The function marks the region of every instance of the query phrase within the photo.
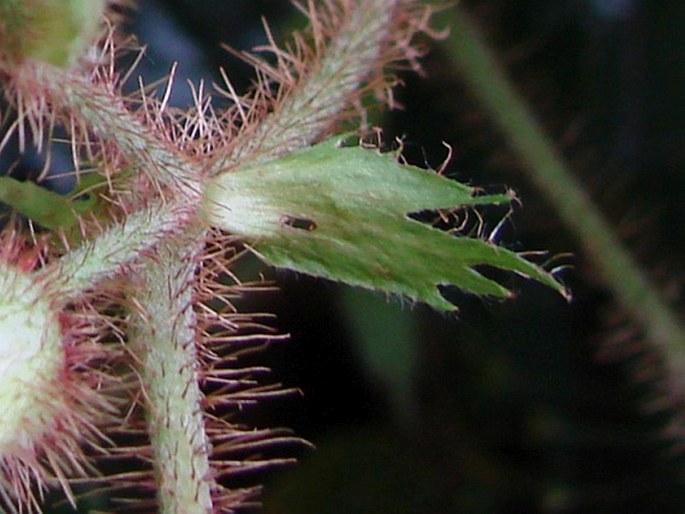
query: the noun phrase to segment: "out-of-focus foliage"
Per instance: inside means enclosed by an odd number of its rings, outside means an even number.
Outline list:
[[[635,383],[632,369],[639,359],[612,352],[606,342],[631,340],[636,331],[614,306],[581,254],[565,277],[575,296],[571,305],[536,285],[510,284],[519,293],[516,302],[501,304],[459,296],[459,318],[397,303],[375,307],[328,284],[289,274],[277,274],[284,291],[272,297],[283,330],[292,333],[292,341],[269,349],[269,359],[286,384],[301,387],[303,394],[261,414],[293,428],[320,448],[303,456],[302,463],[291,470],[274,473],[266,487],[265,511],[284,513],[392,512],[537,513],[678,513],[683,509],[682,458],[661,435],[670,418],[667,411],[648,411],[651,382]],[[570,161],[633,249],[679,299],[680,286],[670,273],[683,267],[681,200],[685,186],[685,156],[680,148],[685,100],[683,13],[678,2],[539,0],[464,1],[501,52],[501,58]],[[512,249],[536,247],[558,252],[574,250],[574,245],[528,183],[502,141],[460,83],[457,70],[450,69],[439,42],[432,42],[424,64],[428,77],[404,76],[405,87],[395,92],[405,110],[386,115],[385,139],[404,135],[406,157],[415,164],[436,166],[444,159],[443,139],[454,148],[454,159],[446,171],[465,182],[512,186],[523,200],[513,223],[505,223],[498,238]],[[144,1],[133,23],[150,27],[148,32],[137,30],[143,43],[158,41],[155,53],[183,40],[208,60],[228,59],[217,49],[220,39],[242,48],[262,43],[259,14],[275,19],[287,2],[244,0],[206,2],[201,10],[192,0]],[[395,355],[406,360],[367,357],[391,350],[398,326],[403,340]],[[143,60],[143,66],[160,63],[154,79],[168,71],[161,58]],[[397,411],[403,390],[409,419]],[[492,229],[501,218],[499,213],[483,221]],[[393,380],[398,369],[412,375]],[[159,19],[169,21],[163,37]],[[361,319],[348,325],[350,311]],[[181,62],[180,72],[196,64]],[[387,340],[370,331],[388,332]],[[637,337],[633,349],[643,350]]]

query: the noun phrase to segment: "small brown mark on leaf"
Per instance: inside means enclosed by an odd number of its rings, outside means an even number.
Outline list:
[[[287,215],[283,215],[280,219],[281,226],[293,228],[298,230],[311,231],[315,230],[317,228],[317,224],[314,220],[304,217],[300,217]]]

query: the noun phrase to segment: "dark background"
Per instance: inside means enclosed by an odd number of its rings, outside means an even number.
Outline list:
[[[271,514],[401,513],[672,513],[684,511],[682,441],[665,438],[664,430],[672,416],[667,410],[651,409],[654,385],[636,375],[648,365],[639,331],[612,301],[612,295],[549,205],[540,197],[496,130],[465,88],[442,43],[426,40],[425,77],[407,74],[397,94],[405,109],[378,116],[387,140],[403,135],[407,158],[416,165],[438,167],[446,155],[443,140],[455,150],[446,173],[462,181],[488,188],[514,187],[522,201],[500,232],[499,243],[516,250],[544,249],[553,254],[573,251],[573,268],[561,275],[575,296],[570,304],[543,287],[512,278],[506,282],[518,292],[515,301],[495,302],[446,291],[459,307],[459,314],[450,315],[290,273],[266,271],[280,285],[280,292],[263,294],[247,302],[278,314],[277,327],[293,337],[252,358],[273,368],[273,380],[301,390],[302,394],[262,404],[242,420],[260,426],[287,426],[316,445],[317,449],[288,449],[301,463],[252,478],[266,481],[263,512]],[[459,4],[473,14],[530,105],[625,242],[676,306],[681,302],[685,143],[685,3],[677,1],[599,0],[469,0]],[[223,65],[237,89],[245,91],[253,77],[249,69],[220,48],[221,41],[243,50],[265,42],[260,16],[267,18],[279,35],[298,23],[288,2],[273,0],[145,0],[131,16],[128,29],[149,47],[140,69],[148,83],[165,75],[174,59],[181,63],[174,102],[182,107],[191,101],[183,79],[219,81],[215,69]],[[486,229],[493,229],[502,212],[485,217]]]
[[[427,77],[408,74],[397,94],[405,109],[378,118],[388,139],[404,135],[407,159],[419,165],[439,166],[446,154],[443,140],[455,150],[447,172],[459,180],[486,187],[511,186],[524,201],[503,228],[499,242],[513,249],[545,249],[553,253],[574,252],[573,269],[562,275],[575,296],[570,305],[543,287],[511,279],[518,298],[502,303],[453,294],[461,312],[452,316],[284,272],[273,273],[282,291],[254,299],[278,313],[278,327],[293,336],[257,358],[273,367],[273,379],[301,389],[302,395],[260,406],[245,419],[263,426],[288,426],[318,447],[301,453],[301,464],[268,474],[264,500],[266,513],[615,513],[681,512],[685,503],[682,456],[662,433],[670,413],[649,410],[653,385],[635,378],[634,369],[644,361],[610,348],[616,340],[640,349],[643,342],[556,216],[553,208],[537,194],[500,136],[465,89],[442,44],[424,40],[430,50],[424,61]],[[685,72],[685,5],[681,2],[543,0],[463,1],[495,46],[515,81],[590,192],[638,258],[677,303],[682,265],[684,158]],[[171,59],[180,61],[180,73],[215,78],[211,71],[223,65],[238,88],[249,86],[250,69],[231,59],[219,46],[220,41],[245,50],[263,42],[260,16],[265,16],[279,33],[286,33],[294,20],[287,2],[244,0],[202,2],[173,0],[143,3],[130,29],[150,46],[145,64],[157,66],[150,74],[164,75]],[[184,103],[180,79],[177,102]]]

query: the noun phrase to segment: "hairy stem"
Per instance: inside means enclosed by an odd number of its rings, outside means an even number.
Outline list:
[[[461,8],[452,8],[450,19],[453,35],[450,41],[450,55],[475,96],[479,99],[505,134],[511,146],[525,164],[531,178],[578,240],[622,305],[643,326],[646,335],[664,357],[671,372],[670,381],[680,383],[685,371],[685,332],[678,319],[615,236],[615,232],[565,164],[498,64],[493,53],[481,38]]]
[[[148,426],[151,441],[159,512],[163,514],[205,514],[213,512],[210,487],[209,444],[204,425],[195,341],[196,317],[192,308],[193,294],[191,286],[195,271],[194,256],[199,253],[198,244],[182,236],[175,244],[161,246],[154,259],[149,260],[140,274],[135,300],[139,310],[131,343],[139,358],[140,376],[146,393]]]
[[[46,269],[38,272],[40,277],[51,290],[57,292],[54,296],[64,302],[71,300],[81,295],[84,291],[93,287],[102,279],[115,276],[146,253],[152,252],[152,248],[175,233],[179,233],[195,213],[191,206],[174,202],[165,203],[160,202],[129,215],[125,220],[106,229],[98,236],[66,254]]]
[[[22,87],[22,82],[29,81],[23,88],[28,89],[33,81],[41,86],[47,95],[58,106],[73,114],[76,119],[81,120],[100,138],[116,143],[123,154],[136,166],[150,177],[155,183],[192,196],[200,193],[199,179],[203,174],[202,167],[196,162],[186,158],[175,149],[173,142],[165,141],[153,128],[146,125],[139,116],[128,110],[122,98],[101,85],[95,84],[76,74],[46,66],[35,65],[26,76],[17,81],[17,86]]]
[[[256,131],[246,131],[231,154],[221,158],[213,167],[213,172],[219,172],[230,164],[242,163],[249,158],[249,164],[269,160],[309,144],[327,128],[338,113],[346,107],[350,96],[372,69],[378,59],[381,45],[386,37],[395,0],[379,0],[371,3],[374,8],[373,17],[363,9],[355,9],[316,71],[306,77],[259,127]],[[200,397],[187,391],[182,411],[187,414],[180,418],[178,413],[151,411],[151,416],[159,420],[149,425],[151,440],[156,459],[160,512],[164,514],[197,513],[206,512],[205,494],[209,485],[208,478],[198,473],[198,469],[206,469],[206,452],[189,452],[197,447],[196,434],[189,429],[192,412],[199,416],[193,423],[201,422]],[[181,253],[187,242],[182,237],[171,243],[155,262],[141,274],[145,282],[169,284],[179,273],[177,262],[164,256]],[[169,372],[165,374],[153,369],[144,378],[156,395],[150,397],[153,409],[178,403],[180,398],[171,384],[163,385],[167,381],[178,381],[178,377]],[[183,341],[180,334],[174,334],[173,350],[176,366],[185,362],[186,373],[191,373],[190,363],[195,359],[194,334],[187,332],[188,340]],[[153,322],[145,319],[146,330],[168,324],[169,317],[182,319],[187,305],[180,303],[174,305],[167,304],[163,316]],[[163,339],[172,335],[152,329],[154,333],[144,335],[164,352],[172,352]],[[177,492],[170,488],[171,480],[177,480],[186,490],[200,492],[193,498],[185,496],[181,505]],[[186,253],[184,259],[194,261],[203,250],[195,245],[193,253]],[[174,444],[189,451],[178,451],[168,458],[169,444],[172,440]],[[164,299],[150,297],[145,300],[145,311]],[[191,386],[184,380],[184,387],[194,392],[197,383]],[[152,356],[157,350],[148,349],[148,355]],[[171,439],[170,432],[174,433],[179,439]],[[151,344],[141,337],[143,344]]]
[[[347,14],[336,35],[328,35],[331,39],[330,45],[318,63],[308,63],[308,73],[304,76],[283,101],[276,106],[274,111],[253,130],[246,131],[241,135],[233,151],[216,161],[209,173],[216,174],[243,161],[249,156],[253,165],[273,159],[310,145],[336,121],[339,113],[349,107],[350,100],[381,59],[382,45],[390,37],[393,18],[399,0],[346,0],[338,3],[349,4]],[[312,20],[315,25],[317,13],[311,13]]]
[[[46,283],[53,279],[66,298],[75,295],[142,256],[134,274],[132,298],[136,305],[131,345],[138,358],[144,390],[159,509],[161,514],[207,514],[213,512],[211,471],[208,456],[210,448],[204,424],[196,348],[195,317],[190,286],[202,250],[203,227],[188,225],[192,215],[185,217],[164,211],[176,205],[154,200],[147,209],[131,214],[126,222],[112,227],[99,237],[68,254],[46,272]],[[299,63],[298,73],[306,69],[293,85],[287,83],[269,116],[243,127],[243,131],[211,168],[211,173],[276,158],[315,142],[357,95],[361,84],[380,67],[383,45],[389,37],[397,0],[328,0],[310,5],[312,22],[320,30],[319,19],[335,12],[344,15],[335,33],[315,34],[316,50],[302,54],[312,61]],[[145,171],[162,192],[169,190],[182,193],[178,201],[192,207],[202,192],[203,166],[179,153],[170,142],[107,88],[74,75],[36,66],[22,84],[38,83],[55,105],[73,114],[98,137],[115,144],[131,165]],[[21,89],[21,76],[16,82]]]

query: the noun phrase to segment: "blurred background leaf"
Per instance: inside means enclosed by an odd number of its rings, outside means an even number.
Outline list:
[[[646,354],[639,331],[611,300],[611,295],[550,208],[538,195],[486,115],[466,89],[441,42],[424,41],[429,51],[423,62],[427,77],[403,73],[404,86],[395,93],[404,110],[387,113],[382,119],[385,140],[404,135],[404,154],[411,164],[438,168],[445,156],[444,140],[455,150],[446,173],[464,182],[501,192],[504,186],[512,187],[523,201],[497,234],[498,241],[513,250],[545,249],[555,253],[575,251],[574,270],[563,275],[576,299],[570,305],[541,286],[508,278],[518,298],[503,303],[479,300],[449,289],[444,293],[460,307],[459,317],[440,315],[423,306],[412,307],[289,273],[275,273],[282,291],[244,301],[278,313],[278,327],[293,338],[251,358],[272,366],[276,380],[301,388],[303,395],[275,401],[245,414],[244,423],[290,426],[317,445],[317,451],[305,451],[298,466],[268,473],[264,501],[266,513],[353,513],[378,512],[445,513],[680,513],[685,503],[682,454],[664,432],[673,418],[667,409],[653,409],[655,362]],[[684,157],[682,138],[685,131],[685,12],[682,2],[626,0],[463,0],[459,5],[468,9],[573,169],[635,255],[676,305],[682,305]],[[144,0],[131,17],[130,28],[150,49],[140,68],[149,83],[167,73],[173,59],[181,62],[173,100],[178,107],[191,103],[183,79],[216,79],[215,67],[223,65],[238,88],[248,87],[253,74],[219,48],[222,41],[242,50],[265,42],[260,16],[266,16],[281,35],[293,21],[293,10],[282,0],[208,0],[201,6],[190,0]],[[33,177],[41,167],[39,155],[18,168],[16,174]],[[484,213],[484,231],[493,230],[506,212]]]

